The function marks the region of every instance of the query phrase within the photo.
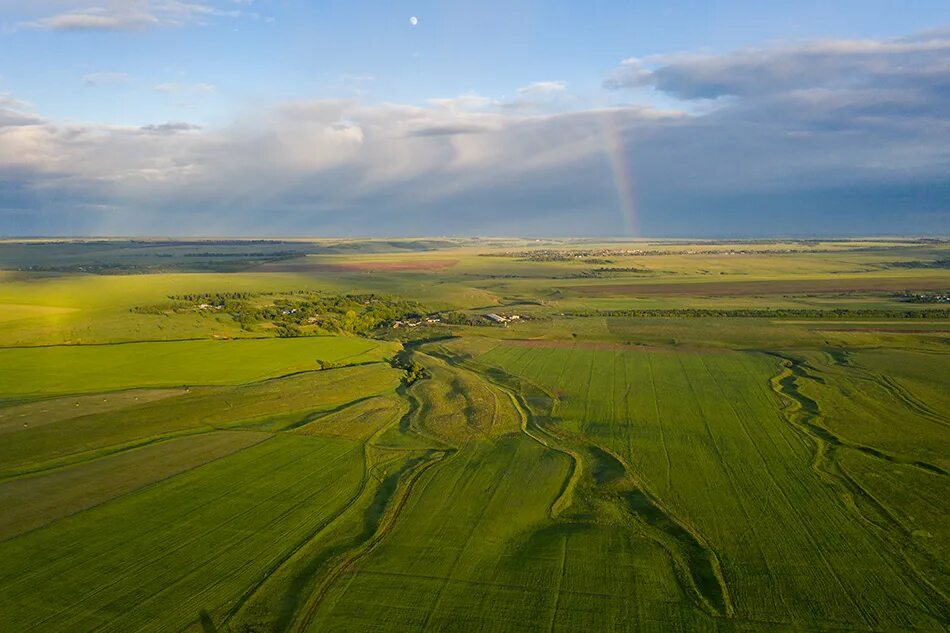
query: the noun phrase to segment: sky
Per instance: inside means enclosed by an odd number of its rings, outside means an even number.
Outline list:
[[[486,0],[0,0],[0,236],[53,235],[377,236],[449,235],[741,237],[833,235],[945,235],[950,233],[950,3],[945,0],[646,1]]]

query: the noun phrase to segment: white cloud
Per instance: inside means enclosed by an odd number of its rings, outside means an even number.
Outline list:
[[[565,91],[567,87],[567,83],[563,81],[536,81],[522,87],[517,90],[519,95],[532,95],[556,93]]]
[[[238,9],[220,9],[206,2],[174,0],[64,0],[60,3],[73,7],[61,12],[43,16],[22,24],[28,27],[68,32],[125,31],[143,30],[155,27],[170,27],[203,22],[214,17],[241,17],[258,18],[257,14]],[[251,2],[236,2],[247,6]]]
[[[159,24],[159,19],[150,13],[137,11],[110,12],[101,8],[95,7],[83,11],[69,12],[42,18],[27,24],[32,27],[61,31],[129,31],[142,29]]]
[[[474,92],[469,92],[455,97],[443,98],[433,98],[426,100],[429,104],[448,111],[457,112],[479,110],[487,108],[498,104],[496,100],[485,97]]]

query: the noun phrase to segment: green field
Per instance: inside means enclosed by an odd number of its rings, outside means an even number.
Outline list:
[[[333,337],[312,337],[296,341],[274,338],[257,340],[148,342],[119,345],[82,345],[0,349],[0,397],[5,398],[126,389],[136,387],[158,387],[197,384],[210,385],[241,383],[316,369],[318,359],[334,363],[356,364],[379,361],[394,350],[392,345],[353,338]]]
[[[453,239],[449,240],[181,241],[0,242],[0,632],[165,631],[248,633],[303,631],[802,631],[945,631],[950,629],[950,363],[950,245],[940,240],[873,240],[724,242]],[[486,314],[521,317],[496,324]]]

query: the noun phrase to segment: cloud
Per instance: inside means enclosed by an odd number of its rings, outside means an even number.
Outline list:
[[[428,104],[453,112],[459,112],[477,110],[482,110],[498,104],[496,100],[471,92],[454,97],[444,98],[432,98],[428,100]]]
[[[448,136],[464,134],[475,134],[490,131],[497,128],[488,122],[482,123],[471,121],[473,122],[461,122],[441,124],[428,124],[417,127],[407,132],[408,136],[424,137],[429,136]]]
[[[563,110],[568,102],[563,98],[567,90],[567,82],[548,80],[546,81],[536,81],[518,88],[514,99],[504,101],[500,105],[503,109],[511,111],[526,110],[546,111]]]
[[[30,113],[29,110],[31,106],[26,102],[1,93],[0,94],[0,128],[27,125],[32,125],[42,121],[40,118]]]
[[[536,81],[519,88],[516,92],[520,95],[530,95],[547,94],[566,91],[567,83],[563,81]]]
[[[50,30],[79,32],[88,31],[127,31],[139,30],[159,24],[159,19],[150,13],[135,11],[126,11],[114,13],[101,8],[92,8],[88,10],[64,13],[42,18],[27,24],[33,27]]]
[[[13,110],[25,110],[33,107],[28,102],[18,99],[4,93],[0,93],[0,108],[7,108]]]
[[[433,99],[421,105],[364,102],[358,99],[303,100],[254,109],[226,125],[199,128],[186,123],[158,123],[140,127],[66,123],[43,118],[10,97],[0,100],[0,199],[0,233],[36,232],[58,217],[79,233],[353,234],[490,233],[617,235],[625,230],[624,210],[634,208],[640,230],[647,234],[702,234],[896,232],[946,231],[950,217],[950,119],[947,68],[937,59],[947,37],[931,33],[893,40],[815,42],[718,54],[689,54],[624,61],[607,81],[612,90],[647,85],[682,103],[683,108],[662,110],[633,103],[606,109],[559,111],[511,109],[502,101],[474,93]],[[716,107],[696,109],[692,103],[708,101]]]
[[[605,88],[614,90],[626,88],[633,88],[645,86],[652,84],[653,80],[653,76],[651,72],[644,67],[643,61],[638,58],[631,57],[621,61],[620,65],[610,75],[603,83]]]
[[[201,126],[196,125],[183,122],[169,122],[162,124],[151,124],[143,126],[140,129],[145,132],[157,134],[175,134],[183,132],[189,132],[201,130]]]
[[[879,40],[824,40],[764,48],[751,48],[725,54],[689,54],[656,56],[644,59],[631,58],[623,61],[604,83],[606,88],[615,89],[649,86],[679,99],[714,99],[724,97],[759,97],[799,90],[827,89],[832,90],[865,86],[881,88],[922,88],[924,82],[932,82],[937,89],[945,90],[950,84],[950,34],[936,30],[909,37]]]
[[[950,32],[937,30],[901,38],[873,40],[825,40],[762,48],[753,48],[722,54],[684,54],[625,60],[604,83],[610,90],[649,86],[686,104],[699,101],[715,104],[711,110],[693,120],[691,134],[671,134],[663,154],[678,154],[679,171],[690,170],[699,178],[691,186],[702,185],[711,173],[717,176],[705,188],[736,200],[735,192],[797,192],[805,188],[853,189],[854,200],[881,184],[915,183],[926,191],[950,180],[950,145],[936,141],[950,136]],[[700,160],[709,166],[702,174]],[[922,193],[922,200],[934,195]]]
[[[203,22],[214,17],[242,17],[259,18],[257,14],[238,9],[220,9],[207,2],[175,0],[104,0],[100,3],[80,0],[65,0],[60,4],[74,5],[72,9],[23,23],[27,27],[66,32],[80,32],[139,31],[157,27],[170,27]],[[237,2],[248,6],[251,2]]]

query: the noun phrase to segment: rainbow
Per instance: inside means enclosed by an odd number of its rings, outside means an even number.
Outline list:
[[[628,236],[635,236],[638,231],[635,196],[635,180],[621,141],[622,129],[617,123],[618,110],[605,110],[596,118],[599,124],[601,139],[612,174],[613,183],[615,188],[622,217],[623,233]]]

